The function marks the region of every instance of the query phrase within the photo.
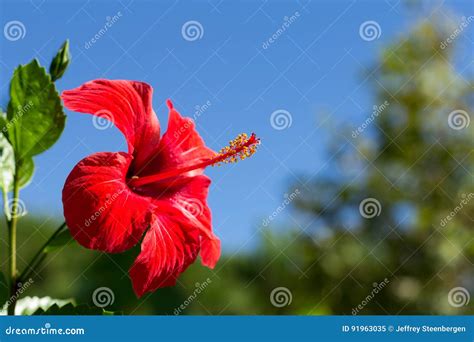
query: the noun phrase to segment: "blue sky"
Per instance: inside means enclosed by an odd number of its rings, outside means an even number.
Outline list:
[[[344,123],[357,127],[372,110],[374,103],[369,89],[370,81],[362,74],[377,58],[381,48],[408,29],[419,19],[427,16],[439,3],[433,2],[412,13],[398,1],[200,1],[56,1],[3,1],[1,5],[1,27],[14,20],[19,21],[25,26],[25,37],[12,42],[1,36],[0,43],[1,106],[5,108],[8,98],[8,82],[15,67],[36,57],[47,67],[56,50],[66,38],[70,39],[73,60],[66,74],[57,84],[60,90],[69,89],[96,78],[145,80],[154,87],[154,107],[164,131],[167,124],[166,98],[171,98],[181,114],[193,117],[197,108],[206,104],[208,108],[195,117],[198,129],[210,148],[218,150],[241,132],[256,132],[264,142],[255,156],[239,164],[209,169],[207,173],[213,180],[209,200],[216,230],[227,253],[249,248],[257,242],[262,220],[273,212],[284,201],[290,185],[308,175],[314,177],[331,171],[325,151],[329,137],[326,128]],[[50,150],[35,158],[36,172],[31,185],[21,192],[29,213],[59,218],[62,214],[61,190],[68,173],[79,160],[93,152],[126,150],[124,139],[114,126],[105,130],[95,129],[91,116],[68,112],[67,125],[58,143]],[[446,2],[442,13],[457,19],[474,14],[468,1]],[[380,27],[380,37],[370,42],[361,38],[358,27],[366,21],[376,21]],[[460,69],[472,60],[472,44],[467,33],[457,38],[459,45],[465,49],[458,62]],[[284,109],[291,117],[291,126],[280,130],[273,128],[270,121],[272,113]],[[183,38],[182,26],[189,21],[197,21],[202,27],[200,38],[192,41]],[[96,42],[86,46],[114,15],[119,17]],[[294,222],[289,210],[275,219],[274,223]],[[282,34],[276,34],[288,16],[292,21]],[[275,33],[277,38],[266,48],[262,47]]]

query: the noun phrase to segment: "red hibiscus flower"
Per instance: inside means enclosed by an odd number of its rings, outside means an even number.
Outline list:
[[[128,152],[102,152],[93,154],[80,161],[68,176],[62,194],[66,223],[75,239],[85,247],[112,253],[122,252],[141,242],[141,251],[129,272],[135,292],[139,297],[160,287],[175,285],[178,276],[200,255],[203,266],[213,268],[220,257],[220,241],[212,232],[210,210],[206,202],[210,180],[203,172],[205,167],[223,162],[233,162],[253,154],[259,141],[255,136],[240,135],[217,154],[205,146],[191,119],[182,117],[168,99],[169,115],[168,129],[160,139],[160,125],[152,107],[152,87],[142,82],[118,80],[95,80],[62,94],[64,105],[70,110],[90,114],[110,120],[124,135],[128,144]]]

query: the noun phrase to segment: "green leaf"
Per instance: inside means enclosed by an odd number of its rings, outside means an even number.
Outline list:
[[[104,310],[98,307],[93,307],[86,305],[80,305],[76,306],[71,303],[62,306],[55,304],[50,307],[46,310],[40,308],[32,314],[35,315],[114,315],[114,312]]]
[[[48,253],[53,252],[66,245],[74,241],[72,236],[70,233],[69,229],[63,229],[48,245],[44,250],[45,253]]]
[[[61,308],[67,305],[73,305],[74,301],[73,299],[68,299],[62,300],[49,297],[40,297],[42,298],[36,296],[32,297],[27,296],[18,300],[16,306],[16,311],[21,315],[29,315],[36,314],[36,312],[44,312],[48,310],[53,307]]]
[[[61,47],[56,55],[53,59],[51,63],[49,71],[53,82],[62,77],[68,66],[70,62],[69,43],[67,39]]]
[[[12,147],[3,133],[0,133],[0,187],[4,194],[8,193],[12,187],[15,170],[15,161],[13,149]],[[1,118],[0,121],[5,119]]]
[[[29,184],[30,181],[33,175],[34,171],[35,168],[33,159],[30,156],[29,158],[21,159],[18,163],[17,168],[19,184],[20,188],[24,187]]]
[[[3,132],[0,132],[0,188],[3,192],[5,194],[12,190],[13,186],[13,179],[15,172],[15,160],[13,148],[3,133],[7,131],[6,125],[6,121],[4,117],[0,116],[0,128]],[[20,188],[26,186],[29,182],[34,172],[34,163],[31,157],[23,160],[20,160],[17,166]]]
[[[10,101],[8,105],[7,116],[8,121],[7,126],[8,138],[15,152],[16,161],[29,158],[46,150],[52,146],[58,139],[64,129],[65,121],[65,116],[62,107],[60,98],[54,84],[44,68],[39,65],[36,59],[30,63],[17,68],[11,81],[10,92]]]
[[[4,272],[0,272],[0,308],[4,306],[8,300],[9,296],[9,286],[6,278],[3,273]]]

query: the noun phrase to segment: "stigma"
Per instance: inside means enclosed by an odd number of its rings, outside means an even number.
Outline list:
[[[213,159],[213,162],[209,165],[214,166],[219,166],[223,163],[235,163],[241,160],[251,157],[256,151],[257,147],[260,143],[260,139],[256,137],[256,136],[253,132],[250,137],[245,133],[240,134],[234,139],[230,141],[228,146],[226,146],[219,151]]]

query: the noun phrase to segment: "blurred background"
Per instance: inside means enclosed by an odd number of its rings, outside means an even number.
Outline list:
[[[213,271],[195,262],[176,285],[136,299],[127,273],[140,247],[116,256],[85,249],[73,242],[50,253],[32,278],[34,282],[24,296],[48,296],[93,305],[92,295],[97,288],[108,287],[114,295],[106,309],[127,314],[298,314],[474,314],[474,260],[473,107],[474,5],[468,1],[174,1],[157,3],[149,1],[1,1],[1,24],[16,20],[23,24],[24,36],[16,41],[0,38],[1,108],[7,104],[9,79],[15,67],[36,57],[46,67],[64,39],[70,38],[72,63],[57,87],[63,91],[95,78],[134,79],[150,82],[155,89],[154,106],[164,131],[167,120],[164,99],[171,98],[180,112],[195,119],[199,131],[211,148],[218,149],[239,133],[255,131],[263,140],[256,156],[239,164],[208,170],[213,181],[209,200],[215,229],[223,244],[223,256]],[[114,127],[97,127],[89,116],[69,112],[66,128],[58,144],[35,159],[37,167],[32,183],[20,193],[29,214],[20,220],[18,268],[22,268],[62,221],[61,189],[70,170],[82,158],[94,152],[126,150],[124,139]],[[2,267],[6,267],[6,229],[0,229]]]

